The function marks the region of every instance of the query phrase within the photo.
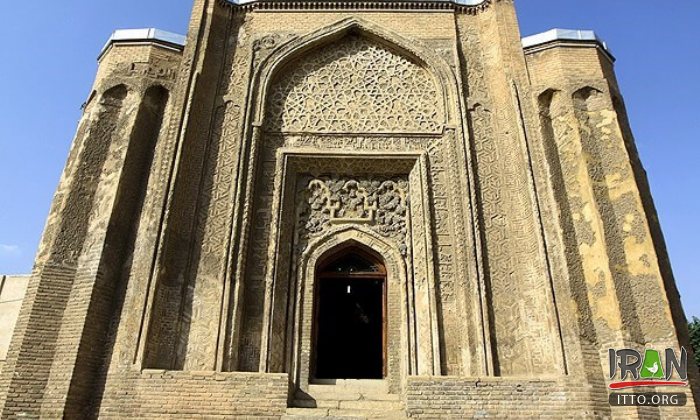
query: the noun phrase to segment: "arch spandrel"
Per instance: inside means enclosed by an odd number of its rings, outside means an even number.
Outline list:
[[[341,39],[318,47],[281,68],[273,80],[267,102],[266,130],[277,132],[383,133],[407,132],[440,134],[444,123],[444,113],[438,81],[420,64],[382,44],[356,33],[349,33]]]
[[[324,261],[326,257],[345,248],[355,247],[365,249],[369,253],[380,259],[388,271],[402,279],[405,274],[405,266],[404,259],[397,246],[370,229],[363,226],[348,225],[336,229],[332,229],[321,237],[311,242],[301,257],[302,264],[300,272],[312,274],[317,267],[319,261]]]
[[[454,118],[458,113],[454,106],[459,102],[455,75],[448,64],[417,40],[408,39],[357,17],[342,20],[317,31],[286,43],[261,62],[255,81],[257,87],[254,115],[255,124],[273,132],[318,132],[352,134],[442,134],[445,127],[454,125]],[[356,107],[366,116],[380,110],[379,115],[393,120],[383,125],[371,126],[358,119],[353,119],[352,106],[347,115],[352,121],[328,129],[328,125],[303,124],[294,126],[289,130],[285,130],[284,122],[274,121],[275,115],[287,110],[280,101],[285,95],[276,94],[275,88],[285,83],[292,93],[295,82],[308,88],[303,76],[316,76],[325,69],[320,64],[338,65],[332,58],[344,59],[362,65],[364,59],[380,58],[386,61],[362,67],[365,75],[378,76],[378,71],[383,69],[386,74],[383,80],[374,79],[378,83],[370,83],[370,88],[378,89],[381,95],[360,95],[365,99],[377,100],[379,104],[371,102],[369,108]],[[400,88],[415,92],[410,96],[390,95],[396,88],[397,81],[409,78],[411,83],[403,83]],[[319,91],[303,95],[302,99],[317,99]],[[389,86],[390,76],[398,73],[404,75],[400,78],[394,77],[394,86]],[[337,80],[347,80],[348,71],[344,71]],[[337,57],[343,53],[354,53],[349,57]],[[370,120],[377,121],[381,118],[369,116]],[[294,66],[299,64],[303,65],[302,71]],[[296,106],[297,102],[290,101],[289,105]],[[310,110],[305,107],[298,107],[306,112]],[[408,109],[414,105],[419,105],[417,109]],[[429,121],[423,121],[427,115],[431,117]],[[331,100],[338,95],[328,95]],[[353,83],[357,88],[362,83]],[[298,100],[298,96],[290,99]]]

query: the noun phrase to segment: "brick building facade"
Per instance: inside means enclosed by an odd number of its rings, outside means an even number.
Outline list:
[[[591,32],[555,30],[521,40],[512,0],[400,1],[253,1],[195,0],[187,38],[155,30],[116,31],[106,46],[49,217],[0,376],[1,417],[90,418],[207,417],[302,418],[355,416],[368,418],[567,417],[664,418],[697,417],[698,373],[691,367],[685,408],[616,408],[609,406],[608,348],[688,348],[687,328],[644,172],[637,154],[614,72],[612,54]]]

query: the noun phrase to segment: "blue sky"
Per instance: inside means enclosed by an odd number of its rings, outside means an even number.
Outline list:
[[[113,29],[151,27],[182,33],[186,30],[192,1],[148,0],[38,2],[5,0],[0,3],[0,39],[4,40],[0,53],[0,273],[29,273],[50,205],[80,114],[80,107],[89,91],[96,68],[96,56]],[[517,2],[523,36],[557,27],[571,29],[593,29],[608,42],[617,59],[617,71],[642,159],[648,174],[686,313],[700,317],[700,245],[700,141],[700,108],[697,101],[700,96],[700,44],[697,40],[697,28],[700,21],[700,1],[661,2],[622,0],[521,0]]]

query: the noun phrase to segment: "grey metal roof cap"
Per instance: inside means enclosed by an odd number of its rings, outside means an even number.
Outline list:
[[[145,42],[150,41],[163,43],[178,47],[184,47],[186,40],[186,36],[153,28],[146,28],[142,29],[122,29],[114,31],[100,52],[100,58],[114,42]]]
[[[576,30],[555,28],[545,32],[522,38],[522,44],[524,48],[527,48],[555,41],[590,41],[599,43],[608,53],[611,53],[606,42],[597,36],[596,32],[589,30]]]
[[[489,0],[409,0],[407,1],[426,2],[447,3],[451,3],[459,5],[470,6],[475,6],[480,5],[484,3]],[[227,0],[231,3],[235,5],[244,5],[259,2],[262,0]]]

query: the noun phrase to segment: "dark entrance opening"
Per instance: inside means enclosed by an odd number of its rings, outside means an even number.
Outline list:
[[[370,255],[361,250],[353,248],[345,251],[320,267],[316,285],[315,342],[315,379],[382,379],[385,375],[385,313],[386,273],[383,265]]]

